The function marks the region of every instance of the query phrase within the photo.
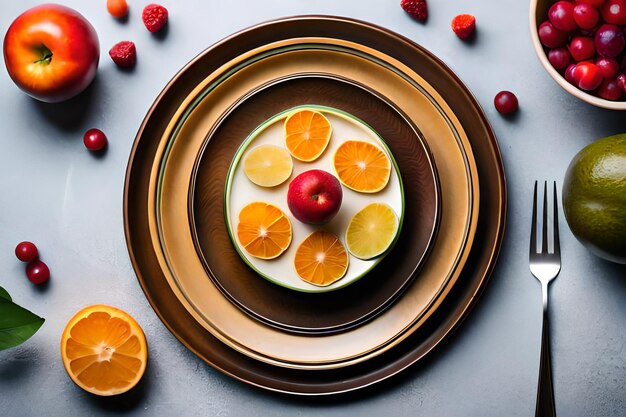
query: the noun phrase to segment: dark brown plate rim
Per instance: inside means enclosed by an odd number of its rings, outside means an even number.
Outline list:
[[[441,213],[441,191],[434,159],[425,139],[419,129],[409,120],[407,116],[384,96],[357,82],[340,76],[330,74],[310,73],[302,74],[301,73],[275,79],[256,88],[247,95],[231,105],[226,113],[221,116],[207,136],[195,161],[192,175],[188,202],[191,231],[198,256],[202,261],[205,271],[220,291],[235,305],[252,317],[268,325],[285,331],[299,334],[322,335],[327,335],[348,330],[372,320],[391,306],[404,292],[413,281],[430,253],[437,234]],[[400,285],[385,293],[386,297],[379,303],[377,307],[351,320],[331,326],[295,326],[267,317],[248,306],[225,288],[220,278],[215,276],[200,247],[197,230],[195,226],[194,201],[194,190],[199,163],[205,152],[206,143],[225,118],[237,107],[239,102],[249,99],[257,92],[282,82],[302,77],[309,78],[320,78],[329,79],[349,84],[360,89],[384,103],[388,107],[399,115],[415,134],[417,138],[430,167],[430,172],[434,186],[434,209],[435,215],[429,229],[430,233],[428,241],[422,252],[416,255],[415,267],[409,275],[403,279]],[[323,294],[315,294],[319,299],[323,303]],[[349,285],[357,287],[360,282],[356,282]]]

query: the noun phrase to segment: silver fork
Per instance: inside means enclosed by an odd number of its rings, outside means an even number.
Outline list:
[[[561,267],[558,222],[558,212],[556,182],[554,185],[553,222],[552,232],[553,250],[549,252],[547,181],[544,185],[542,232],[541,248],[538,252],[537,243],[537,203],[538,197],[537,182],[535,180],[529,256],[530,269],[532,274],[541,282],[543,306],[543,318],[540,366],[537,393],[536,416],[556,416],[550,357],[549,328],[548,315],[548,284],[559,274]]]

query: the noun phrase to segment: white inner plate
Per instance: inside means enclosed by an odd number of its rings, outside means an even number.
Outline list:
[[[382,138],[367,124],[355,117],[340,110],[318,105],[305,105],[286,110],[274,116],[255,129],[246,139],[236,153],[227,175],[225,194],[225,212],[227,229],[235,248],[244,261],[261,276],[278,285],[294,290],[308,292],[327,292],[347,286],[362,277],[381,261],[393,246],[401,230],[404,213],[404,199],[402,182],[397,165],[389,149]],[[379,192],[371,194],[358,193],[342,185],[343,199],[340,210],[330,222],[321,226],[304,224],[296,219],[289,210],[286,197],[290,181],[301,173],[313,169],[320,169],[336,175],[333,165],[333,156],[338,147],[347,140],[358,140],[368,142],[378,147],[391,159],[392,167],[389,182],[385,188]],[[376,202],[386,203],[394,210],[399,220],[398,232],[390,248],[383,254],[371,260],[362,260],[350,255],[348,269],[344,277],[328,286],[322,287],[303,281],[296,272],[293,262],[297,248],[308,235],[317,230],[325,230],[333,233],[339,238],[346,249],[345,234],[350,220],[356,213],[367,205]],[[269,144],[280,146],[286,149],[284,137],[283,123],[287,116],[296,110],[301,110],[305,108],[318,111],[324,114],[332,125],[332,135],[328,147],[318,159],[312,162],[301,162],[292,157],[294,165],[293,171],[289,179],[279,186],[268,188],[259,186],[251,182],[245,175],[242,162],[249,151],[260,145]],[[293,235],[291,244],[287,250],[277,258],[270,260],[265,260],[253,257],[239,244],[236,234],[239,212],[247,205],[256,201],[261,201],[275,205],[287,215],[292,225]]]

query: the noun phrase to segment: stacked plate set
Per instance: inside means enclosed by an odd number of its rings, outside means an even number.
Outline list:
[[[133,265],[145,294],[162,321],[183,344],[213,367],[241,381],[271,390],[302,395],[332,394],[358,389],[386,379],[423,358],[463,320],[486,285],[501,246],[506,212],[506,188],[501,158],[495,136],[477,102],[465,86],[440,60],[418,45],[381,27],[349,19],[324,16],[301,16],[265,23],[237,33],[206,50],[180,71],[158,97],[141,126],[131,155],[126,178],[124,209],[126,237]],[[376,198],[387,200],[401,220],[396,242],[385,255],[369,263],[351,260],[346,277],[324,288],[291,278],[290,259],[274,262],[248,259],[233,236],[237,213],[244,202],[255,199],[255,187],[237,179],[237,160],[257,136],[252,135],[302,105],[321,109],[341,131],[342,124],[358,121],[394,160],[389,189]],[[293,250],[304,237],[295,225]],[[346,191],[343,206],[356,200]]]

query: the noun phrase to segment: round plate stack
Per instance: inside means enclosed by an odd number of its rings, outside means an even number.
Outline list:
[[[137,135],[127,171],[124,208],[126,238],[134,267],[148,300],[167,327],[185,345],[212,366],[233,377],[270,390],[303,395],[331,394],[357,389],[388,378],[422,358],[461,322],[483,289],[496,261],[504,229],[506,194],[504,174],[496,138],[478,104],[460,80],[436,57],[406,38],[367,23],[337,17],[301,16],[265,23],[237,33],[204,51],[175,76],[152,106]],[[259,276],[241,257],[231,242],[225,220],[225,185],[234,156],[247,137],[268,119],[288,109],[305,105],[328,106],[356,117],[380,135],[396,161],[404,189],[404,218],[399,238],[387,255],[367,275],[342,288],[320,294],[286,289]]]

